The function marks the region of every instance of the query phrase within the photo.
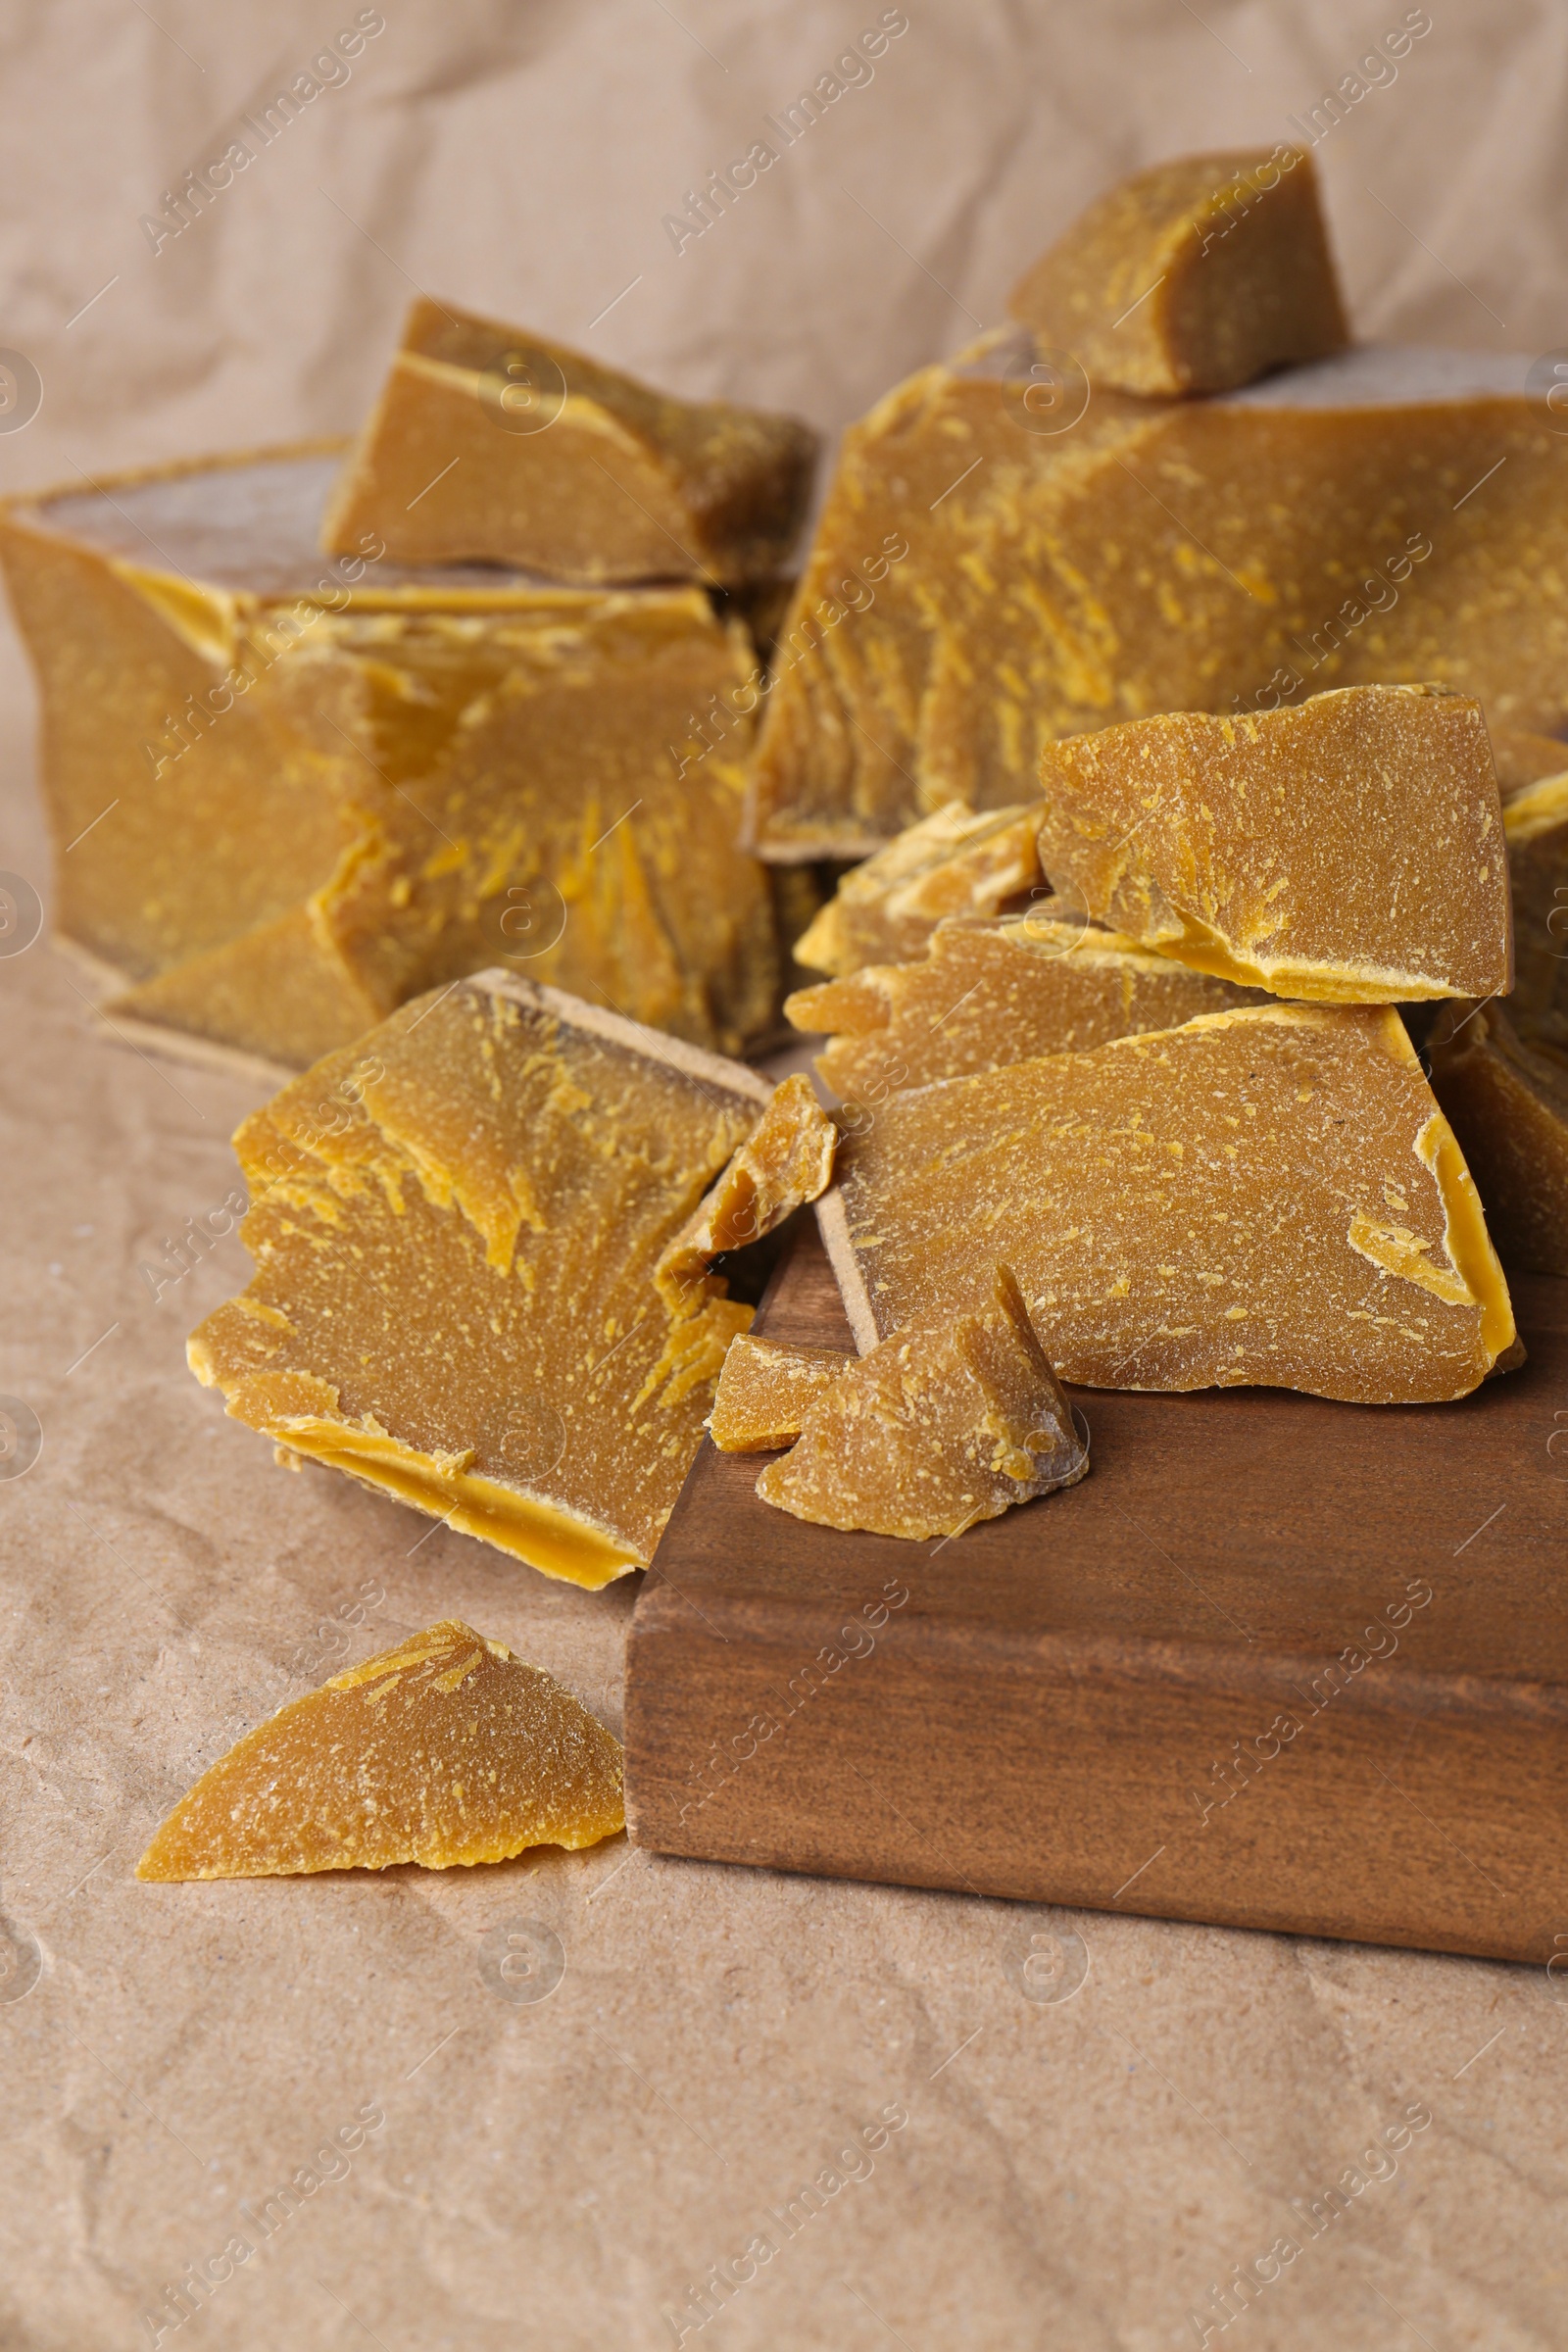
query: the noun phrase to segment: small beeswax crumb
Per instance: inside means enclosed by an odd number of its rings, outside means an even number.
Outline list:
[[[538,335],[419,299],[411,308],[401,348],[364,433],[344,471],[322,528],[326,551],[353,549],[367,530],[379,534],[394,560],[414,564],[468,561],[514,564],[560,579],[594,584],[663,577],[735,584],[771,577],[787,560],[804,515],[817,444],[814,432],[793,417],[717,403],[684,403]]]
[[[731,1342],[718,1382],[708,1429],[713,1443],[720,1450],[742,1452],[772,1450],[787,1446],[799,1436],[808,1409],[855,1359],[843,1351],[742,1335]]]
[[[1183,1391],[1214,1385],[1277,1385],[1360,1402],[1428,1402],[1469,1394],[1513,1347],[1513,1312],[1472,1180],[1395,1010],[1269,1004],[1201,1017],[1176,1028],[948,1081],[895,1097],[875,1120],[841,1145],[838,1183],[817,1210],[858,1346],[863,1350],[909,1322],[961,1312],[999,1255],[1014,1268],[1040,1339],[1065,1382],[1110,1388]]]
[[[831,1181],[838,1132],[804,1074],[796,1073],[779,1084],[758,1125],[734,1155],[682,1233],[664,1250],[654,1274],[659,1291],[673,1314],[686,1315],[702,1304],[714,1257],[761,1239],[801,1205],[818,1198]]]
[[[836,893],[794,945],[797,962],[841,977],[868,964],[903,960],[920,955],[936,924],[947,916],[994,914],[1011,898],[1041,883],[1037,839],[1042,808],[1025,804],[978,814],[956,801],[908,827],[880,851],[843,877]]]
[[[760,1475],[757,1491],[766,1501],[815,1523],[916,1540],[956,1535],[1013,1505],[1082,1479],[1089,1467],[1088,1450],[1010,1272],[994,1267],[990,1307],[945,1320],[912,1322],[844,1369],[808,1407],[796,1446]]]
[[[1241,387],[1281,365],[1323,358],[1346,344],[1348,332],[1309,155],[1282,145],[1270,151],[1211,154],[1172,160],[1132,176],[1099,198],[1012,289],[1008,311],[1037,331],[1045,343],[1070,351],[1095,384],[1143,395],[1215,392]]]
[[[1475,1177],[1503,1262],[1520,1269],[1568,1276],[1568,1058],[1544,1041],[1521,1037],[1507,1013],[1495,1004],[1444,1007],[1430,1042],[1432,1084]]]
[[[434,1869],[500,1861],[542,1843],[580,1849],[623,1828],[620,1742],[551,1676],[459,1621],[448,1619],[294,1701],[243,1738],[207,1771],[162,1825],[136,1867],[139,1879],[173,1881],[295,1874],[416,1863]]]
[[[951,917],[937,927],[920,960],[865,967],[851,977],[797,992],[786,1001],[786,1015],[800,1029],[835,1032],[815,1065],[827,1085],[858,1111],[872,1110],[892,1092],[1058,1052],[1088,1050],[1121,1035],[1169,1028],[1200,1014],[1262,999],[1261,994],[1189,969],[1120,934],[1032,913],[992,918]]]
[[[752,1317],[715,1276],[678,1316],[654,1288],[654,1271],[769,1099],[756,1074],[555,991],[492,972],[418,1001],[285,1088],[234,1139],[252,1199],[242,1235],[258,1265],[248,1292],[211,1314],[188,1343],[193,1371],[222,1391],[229,1413],[296,1452],[334,1467],[554,1575],[592,1589],[649,1560],[698,1445],[726,1344]]]
[[[1048,745],[1040,766],[1047,803],[1039,852],[1054,880],[1075,882],[1095,915],[1196,969],[1307,1001],[1349,1004],[1494,994],[1511,986],[1511,930],[1500,802],[1480,704],[1438,686],[1363,686],[1323,693],[1298,706],[1232,718],[1179,710]]]

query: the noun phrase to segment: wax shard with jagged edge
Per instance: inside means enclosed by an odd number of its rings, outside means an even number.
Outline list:
[[[978,816],[959,803],[951,803],[907,827],[897,839],[842,878],[835,893],[793,947],[797,962],[841,977],[869,964],[904,960],[920,956],[938,921],[956,915],[993,915],[1010,901],[1042,885],[1037,843],[1043,808],[1035,802]]]
[[[800,1436],[790,1451],[761,1471],[756,1490],[769,1503],[814,1523],[915,1540],[954,1537],[1018,1503],[1077,1482],[1089,1469],[1089,1451],[1010,1271],[999,1264],[980,1293],[986,1306],[938,1321],[913,1321],[846,1367],[806,1411]]]
[[[747,838],[770,861],[867,858],[926,811],[953,801],[989,812],[1033,799],[1041,751],[1053,740],[1163,711],[1246,712],[1357,682],[1439,682],[1478,699],[1496,727],[1568,732],[1568,577],[1555,553],[1568,535],[1568,439],[1527,384],[1527,357],[1365,347],[1212,398],[1160,401],[1097,389],[1082,411],[1037,412],[1039,341],[1020,325],[983,335],[969,350],[900,384],[846,434],[787,634],[800,653],[772,685],[753,771]],[[891,568],[870,605],[827,624],[837,582],[892,529],[918,555]]]
[[[778,1449],[799,1437],[808,1409],[854,1360],[843,1350],[774,1341],[745,1333],[731,1342],[717,1384],[708,1431],[719,1450],[749,1452]]]
[[[1178,711],[1048,746],[1040,769],[1047,804],[1039,852],[1052,876],[1074,883],[1096,916],[1193,968],[1287,997],[1327,1003],[1365,1004],[1500,993],[1512,985],[1511,919],[1500,802],[1486,725],[1478,704],[1436,686],[1367,686],[1322,694],[1298,706],[1238,719]]]
[[[1568,1056],[1539,1038],[1520,1034],[1505,1008],[1492,1004],[1444,1007],[1430,1041],[1432,1085],[1470,1165],[1503,1263],[1522,1270],[1568,1276]]]
[[[1510,1021],[1522,1034],[1561,1051],[1568,1050],[1568,744],[1536,737],[1505,737],[1497,753],[1514,925],[1515,984],[1507,1008]]]
[[[1008,312],[1076,363],[1094,384],[1144,396],[1233,391],[1283,366],[1319,360],[1343,348],[1348,336],[1310,156],[1298,147],[1199,155],[1168,161],[1133,175],[1100,197],[1019,281],[1008,298]]]
[[[1170,1028],[1199,1015],[1264,999],[1261,993],[1191,970],[1116,932],[1032,913],[993,918],[951,917],[936,927],[922,958],[864,968],[850,977],[797,992],[786,1000],[786,1015],[799,1030],[832,1033],[814,1065],[826,1084],[863,1119],[894,1092],[1060,1052],[1085,1051],[1124,1035]]]
[[[258,1265],[248,1291],[208,1316],[188,1345],[193,1371],[222,1391],[229,1413],[292,1452],[343,1471],[554,1576],[593,1589],[649,1560],[699,1443],[725,1346],[753,1317],[710,1275],[699,1299],[677,1314],[655,1288],[655,1267],[767,1105],[770,1089],[752,1072],[558,992],[490,972],[418,1001],[283,1089],[234,1139],[253,1203],[240,1230]]]
[[[1489,1372],[1515,1362],[1513,1313],[1473,1181],[1396,1013],[1391,1009],[1270,1004],[1200,1017],[1181,1027],[940,1083],[893,1099],[869,1126],[841,1144],[838,1181],[816,1212],[860,1350],[908,1323],[962,1312],[999,1257],[1014,1269],[1044,1349],[1069,1385],[1167,1391],[1260,1383],[1367,1403],[1437,1401],[1469,1394]]]
[[[769,578],[786,563],[804,518],[817,447],[815,432],[794,417],[723,404],[680,402],[560,343],[422,298],[411,306],[401,346],[367,426],[344,466],[321,529],[328,554],[353,546],[368,529],[381,535],[395,560],[415,564],[466,562],[507,564],[585,585],[680,578],[729,586]]]
[[[416,1864],[437,1869],[499,1861],[546,1843],[573,1849],[593,1845],[623,1828],[621,1743],[552,1677],[458,1620],[445,1620],[295,1700],[242,1739],[206,1772],[161,1826],[135,1869],[141,1880],[191,1881]]]
[[[301,1068],[421,992],[492,963],[594,997],[702,1046],[738,1054],[774,1029],[783,959],[765,873],[735,847],[753,721],[739,714],[700,762],[683,759],[693,714],[746,683],[757,661],[749,634],[694,587],[589,592],[492,567],[415,572],[392,562],[372,535],[349,560],[328,564],[315,547],[318,517],[336,466],[331,452],[301,450],[183,466],[13,503],[0,515],[0,554],[41,684],[44,792],[57,851],[59,931],[119,980],[113,1022]]]
[[[712,1263],[716,1257],[765,1238],[799,1207],[817,1199],[831,1181],[839,1130],[818,1102],[808,1078],[797,1072],[779,1083],[760,1122],[732,1158],[682,1233],[663,1251],[655,1270],[655,1284],[671,1312],[682,1316],[693,1313],[713,1289]],[[725,1294],[723,1277],[717,1278],[717,1296]]]

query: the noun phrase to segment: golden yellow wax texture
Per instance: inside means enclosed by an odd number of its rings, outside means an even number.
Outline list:
[[[843,977],[868,964],[903,960],[920,955],[937,922],[952,916],[995,914],[1011,899],[1040,885],[1037,835],[1043,809],[1037,803],[979,814],[954,802],[906,828],[894,841],[841,878],[835,893],[794,945],[795,959],[810,968]]]
[[[1541,1038],[1521,1034],[1501,1005],[1445,1007],[1430,1041],[1432,1085],[1472,1169],[1501,1257],[1510,1267],[1568,1276],[1568,1056]]]
[[[808,1407],[831,1385],[852,1360],[844,1350],[778,1342],[746,1333],[731,1342],[717,1384],[708,1429],[719,1450],[747,1452],[776,1449],[790,1444],[800,1433]]]

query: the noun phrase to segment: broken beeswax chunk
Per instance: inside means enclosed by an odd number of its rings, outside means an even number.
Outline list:
[[[344,1471],[551,1574],[592,1589],[649,1560],[700,1439],[725,1345],[752,1317],[710,1278],[696,1312],[674,1315],[653,1285],[659,1259],[768,1102],[768,1088],[755,1074],[553,990],[492,972],[418,1001],[292,1083],[241,1127],[234,1142],[252,1198],[241,1235],[258,1264],[248,1292],[211,1314],[188,1343],[192,1370],[222,1391],[229,1413],[294,1452]]]
[[[351,560],[324,563],[315,539],[334,458],[307,451],[204,463],[13,505],[0,515],[0,551],[42,689],[44,790],[57,848],[61,932],[131,985],[114,1014],[300,1068],[423,991],[493,963],[607,1002],[702,1046],[737,1052],[773,1028],[781,962],[766,875],[735,847],[752,721],[740,717],[699,762],[677,753],[692,711],[746,681],[756,657],[740,622],[721,622],[698,588],[584,592],[494,568],[416,573],[394,565],[373,536]]]
[[[417,1864],[438,1869],[504,1860],[539,1844],[588,1847],[623,1828],[620,1742],[552,1677],[461,1622],[447,1619],[286,1705],[215,1762],[163,1823],[136,1867],[142,1880],[188,1881]]]
[[[1511,928],[1500,805],[1486,725],[1478,704],[1437,686],[1368,686],[1324,693],[1297,706],[1234,718],[1176,711],[1047,746],[1040,768],[1047,804],[1039,850],[1052,875],[1073,881],[1095,915],[1196,969],[1297,999],[1348,1004],[1494,994],[1512,985]]]
[[[919,956],[937,922],[951,915],[996,913],[1008,900],[1041,884],[1037,840],[1042,808],[1036,803],[980,814],[954,802],[906,828],[894,841],[842,878],[835,894],[793,947],[797,962],[841,977],[867,965]]]
[[[1510,1018],[1520,1029],[1561,1049],[1568,1049],[1568,746],[1554,745],[1559,766],[1504,794],[1502,812],[1514,923],[1515,984],[1508,1007]]]
[[[1568,442],[1525,385],[1527,360],[1429,350],[1360,348],[1210,399],[1160,401],[1097,390],[1081,414],[1034,411],[1042,355],[1029,330],[1014,326],[900,384],[846,434],[796,603],[802,616],[830,610],[836,584],[892,531],[919,552],[879,578],[872,604],[809,632],[773,681],[752,771],[748,841],[768,861],[868,858],[925,811],[956,800],[978,812],[1032,800],[1046,742],[1162,711],[1247,711],[1356,682],[1438,681],[1478,699],[1493,725],[1555,733],[1568,727],[1568,576],[1555,560],[1568,528]]]
[[[1299,148],[1279,145],[1271,151],[1209,154],[1171,160],[1129,177],[1099,198],[1014,286],[1006,308],[1047,345],[1070,353],[1095,385],[1142,395],[1211,393],[1242,387],[1280,366],[1321,359],[1346,345],[1348,331],[1310,156]]]
[[[861,1352],[909,1322],[960,1313],[999,1256],[1014,1268],[1040,1341],[1065,1382],[1107,1388],[1182,1391],[1215,1385],[1277,1385],[1360,1402],[1433,1401],[1468,1394],[1514,1344],[1513,1312],[1471,1178],[1395,1010],[1272,1004],[1202,1016],[1180,1027],[941,1083],[893,1098],[872,1124],[841,1145],[838,1182],[816,1212]]]
[[[1568,1057],[1538,1039],[1521,1036],[1501,1006],[1445,1006],[1429,1044],[1433,1086],[1471,1168],[1503,1263],[1524,1270],[1568,1276]]]
[[[786,1000],[786,1015],[801,1030],[833,1032],[815,1066],[826,1084],[863,1115],[896,1090],[1065,1051],[1085,1051],[1120,1036],[1176,1026],[1192,1017],[1262,999],[1260,993],[1190,970],[1122,934],[1034,913],[994,918],[949,918],[937,927],[920,960],[866,967],[850,977],[797,992]]]
[[[719,1450],[747,1452],[776,1449],[791,1444],[800,1434],[808,1409],[855,1359],[842,1350],[773,1341],[744,1333],[731,1342],[716,1387],[708,1431]]]
[[[321,528],[327,553],[354,548],[368,530],[381,536],[394,560],[409,564],[491,561],[588,585],[673,577],[728,585],[768,578],[786,562],[804,517],[818,440],[808,426],[789,416],[717,403],[679,402],[566,347],[421,298],[409,311],[403,342],[363,434],[346,463]]]
[[[798,1207],[819,1197],[831,1180],[839,1130],[820,1105],[808,1078],[797,1072],[779,1083],[755,1130],[740,1147],[682,1233],[664,1250],[654,1276],[660,1293],[674,1314],[686,1315],[702,1302],[713,1284],[709,1270],[715,1256],[764,1238]]]
[[[1010,1272],[994,1267],[989,1307],[934,1322],[913,1321],[848,1366],[808,1408],[794,1448],[761,1471],[756,1490],[763,1499],[809,1522],[916,1540],[956,1536],[1013,1505],[1080,1480],[1089,1469],[1089,1453]]]

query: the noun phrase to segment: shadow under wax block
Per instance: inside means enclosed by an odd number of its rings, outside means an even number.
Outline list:
[[[41,684],[44,783],[58,854],[58,932],[132,984],[116,1012],[300,1067],[427,989],[493,962],[574,989],[703,1046],[737,1051],[772,1022],[780,963],[767,876],[736,847],[751,721],[737,720],[710,753],[692,759],[693,713],[751,675],[752,639],[695,587],[585,591],[488,566],[417,572],[393,564],[372,532],[354,556],[325,560],[315,545],[337,455],[302,450],[212,461],[116,480],[90,491],[13,502],[0,518],[0,553]]]

